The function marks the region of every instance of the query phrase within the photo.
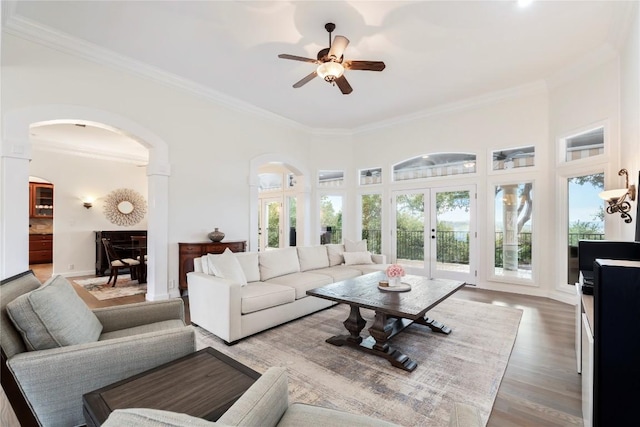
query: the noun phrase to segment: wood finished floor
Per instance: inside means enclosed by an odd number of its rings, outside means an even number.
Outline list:
[[[582,425],[581,408],[581,378],[577,373],[574,345],[574,307],[549,299],[468,288],[455,293],[457,298],[523,309],[523,314],[516,341],[487,426],[491,427],[558,426]],[[118,305],[144,301],[144,294],[102,301],[98,300],[78,285],[75,289],[90,308]],[[15,420],[3,392],[0,396],[0,425],[8,427],[20,426]],[[33,269],[40,281],[45,281],[51,273],[50,266],[42,265]],[[188,298],[184,299],[188,308]]]

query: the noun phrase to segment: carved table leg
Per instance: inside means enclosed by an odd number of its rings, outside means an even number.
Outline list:
[[[413,371],[417,367],[417,363],[410,359],[409,357],[398,350],[391,347],[388,343],[389,339],[408,326],[411,322],[406,322],[398,318],[388,318],[387,314],[376,312],[374,324],[369,329],[371,337],[367,340],[376,340],[372,343],[370,342],[362,344],[367,346],[371,345],[371,350],[376,354],[386,358],[393,366],[409,371]]]
[[[363,338],[359,335],[366,324],[366,321],[362,318],[359,307],[351,305],[350,308],[350,316],[342,323],[350,333],[350,335],[345,335],[335,336],[328,339],[325,341],[333,345],[342,346],[348,342],[357,345],[361,343]]]
[[[440,322],[431,318],[425,316],[424,318],[419,319],[414,322],[420,324],[421,324],[429,327],[432,331],[445,334],[449,334],[452,332],[451,328]]]

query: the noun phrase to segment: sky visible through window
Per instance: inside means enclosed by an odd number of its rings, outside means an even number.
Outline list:
[[[569,225],[578,221],[599,224],[600,228],[603,229],[603,221],[598,216],[604,206],[604,202],[597,196],[604,188],[600,185],[595,185],[590,182],[586,182],[581,185],[577,183],[574,178],[568,180],[569,210]]]

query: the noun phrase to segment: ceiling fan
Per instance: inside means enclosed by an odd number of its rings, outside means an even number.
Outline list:
[[[381,71],[386,67],[383,61],[368,61],[344,60],[343,54],[349,42],[347,38],[340,35],[336,35],[332,44],[331,35],[335,28],[335,24],[331,23],[326,23],[325,28],[329,33],[329,47],[319,51],[316,59],[307,58],[288,54],[281,54],[277,56],[280,58],[313,63],[318,65],[317,69],[293,85],[294,88],[299,88],[318,76],[330,83],[338,86],[342,93],[346,95],[352,92],[352,88],[344,76],[344,71],[349,69],[354,70],[360,70]]]

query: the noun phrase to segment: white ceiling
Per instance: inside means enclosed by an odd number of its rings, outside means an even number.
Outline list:
[[[42,37],[50,44],[63,41],[66,49],[77,41],[75,52],[89,56],[102,52],[114,63],[161,78],[180,82],[215,99],[285,118],[308,128],[357,130],[439,107],[549,79],[599,52],[617,50],[626,28],[631,2],[613,1],[536,1],[527,8],[520,8],[515,1],[277,1],[18,1],[5,6],[5,30],[19,35],[28,33],[31,39]],[[327,22],[336,23],[335,35],[345,35],[351,42],[345,52],[345,59],[380,60],[387,64],[383,72],[347,70],[345,74],[354,90],[348,96],[318,78],[299,89],[291,88],[294,83],[314,70],[314,64],[280,59],[276,55],[283,53],[315,58],[318,51],[328,46]]]

